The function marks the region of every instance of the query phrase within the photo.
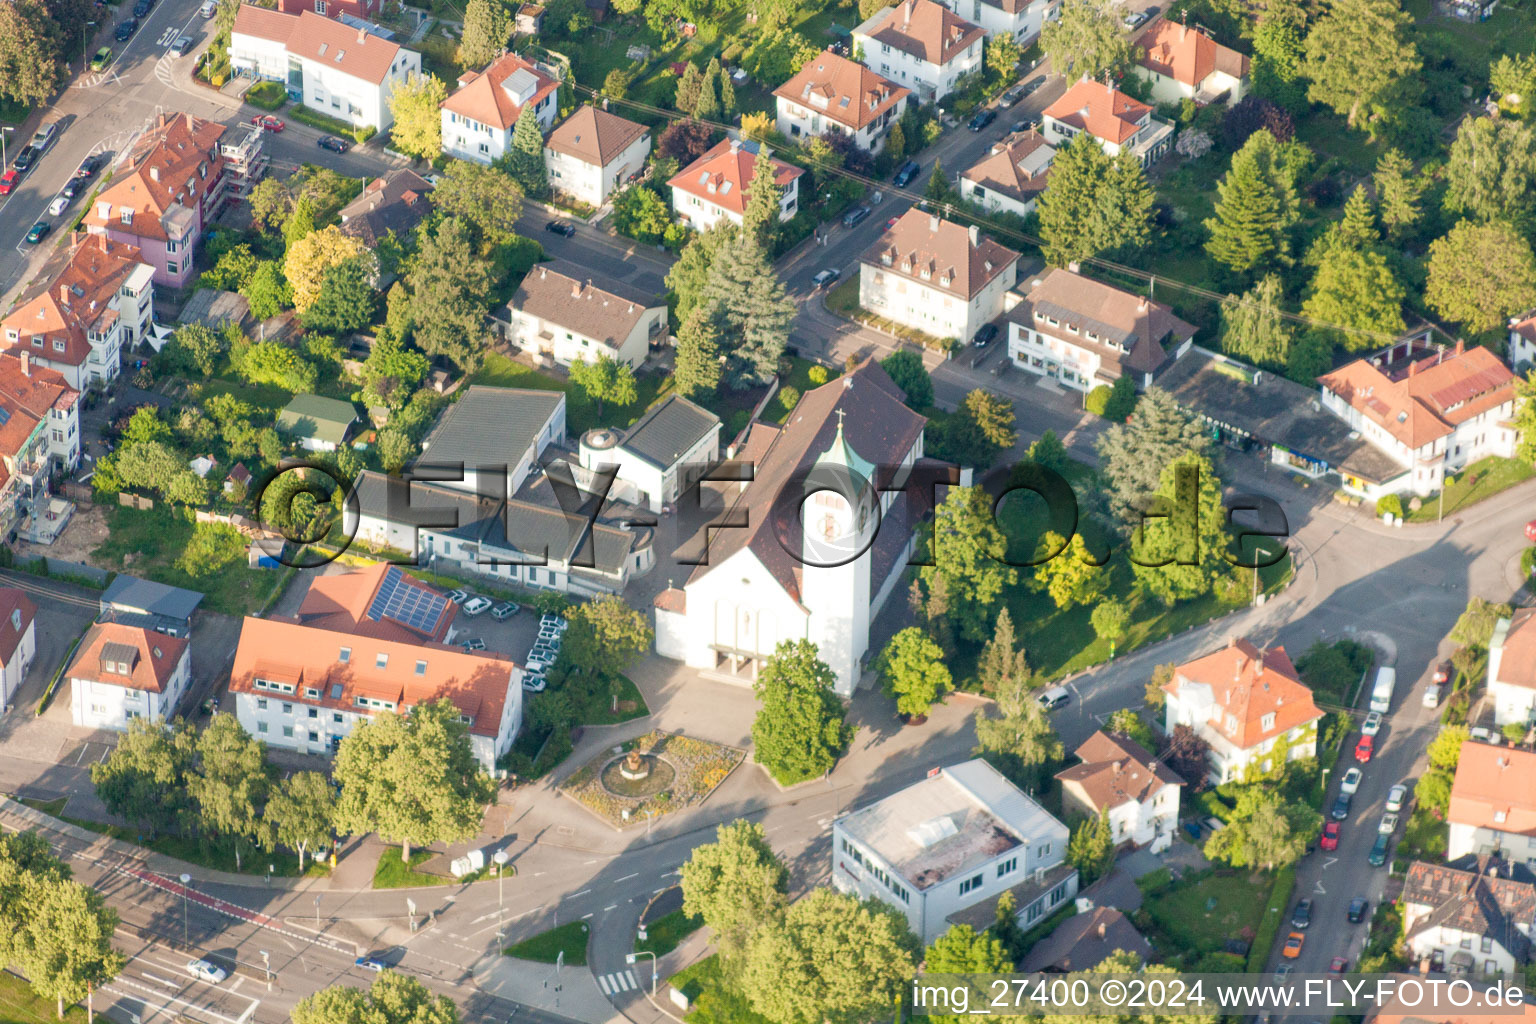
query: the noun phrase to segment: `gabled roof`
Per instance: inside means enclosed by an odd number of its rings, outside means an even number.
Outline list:
[[[1536,344],[1536,309],[1521,318],[1512,318],[1510,325],[1511,332],[1518,335],[1531,343]]]
[[[1046,142],[1036,129],[1010,135],[992,147],[988,155],[963,173],[961,177],[995,193],[1000,193],[1022,203],[1033,201],[1048,185],[1049,167],[1056,150]]]
[[[1048,935],[1033,945],[1019,967],[1019,971],[1031,973],[1045,971],[1087,971],[1095,968],[1116,951],[1133,953],[1143,961],[1149,960],[1153,952],[1152,946],[1121,911],[1112,907],[1098,906],[1085,913],[1076,914],[1060,924]]]
[[[396,42],[307,10],[295,16],[286,44],[289,55],[318,63],[349,76],[374,85],[383,84],[402,49]]]
[[[610,279],[604,281],[605,287],[594,286],[590,271],[571,263],[558,260],[537,265],[523,278],[509,304],[513,309],[560,326],[583,338],[589,338],[617,351],[650,309],[665,305],[665,301],[657,295],[643,295]]]
[[[1181,786],[1185,784],[1180,777],[1133,740],[1122,734],[1098,730],[1073,752],[1082,762],[1056,774],[1058,780],[1078,783],[1096,811],[1105,811],[1129,802],[1140,803],[1154,796],[1167,785]]]
[[[774,95],[792,103],[811,109],[855,132],[876,120],[899,103],[910,91],[881,76],[864,65],[825,49],[806,62],[799,72],[774,91]]]
[[[189,642],[184,638],[173,637],[142,627],[112,622],[97,622],[87,631],[66,673],[67,678],[111,685],[163,694]],[[128,672],[105,670],[104,661],[114,666],[128,665]]]
[[[356,409],[351,402],[312,394],[297,394],[276,416],[276,425],[279,430],[299,436],[337,444],[342,443],[348,430],[357,419]]]
[[[365,568],[345,573],[315,576],[294,617],[304,625],[405,643],[445,640],[458,609],[439,590],[387,563],[376,563]]]
[[[286,44],[298,25],[298,15],[261,7],[254,4],[241,3],[231,32],[239,34]]]
[[[1529,928],[1536,919],[1536,884],[1531,883],[1529,874],[1496,858],[1469,856],[1444,866],[1415,861],[1405,875],[1401,899],[1407,905],[1430,908],[1409,925],[1408,940],[1430,929],[1440,927],[1492,938],[1522,962],[1530,947],[1530,939],[1517,928],[1517,924]]]
[[[442,104],[442,110],[506,131],[514,127],[523,107],[529,104],[536,105],[558,89],[558,81],[533,64],[514,53],[508,53],[494,61],[484,71],[467,73],[459,78],[458,87]],[[514,99],[514,95],[523,96],[522,102]]]
[[[1502,622],[1495,629],[1493,641],[1500,653],[1497,675],[1490,682],[1536,690],[1536,607],[1515,610],[1505,627]]]
[[[397,236],[404,238],[429,212],[428,198],[434,186],[409,168],[396,168],[370,182],[354,200],[342,208],[339,214],[343,233],[363,240],[371,246],[393,230]]]
[[[14,459],[39,425],[54,408],[65,412],[77,403],[80,394],[69,387],[62,375],[33,361],[29,345],[0,355],[0,455]]]
[[[1049,268],[1043,276],[1032,279],[1022,301],[1007,313],[1008,320],[1098,353],[1103,363],[1112,368],[1126,367],[1139,373],[1157,373],[1168,361],[1167,348],[1175,348],[1194,336],[1196,328],[1176,316],[1170,307],[1061,268]],[[1050,325],[1051,319],[1077,330],[1077,334]],[[1043,322],[1034,318],[1037,312],[1047,319]]]
[[[967,21],[934,0],[904,0],[887,12],[870,19],[868,33],[870,40],[893,47],[934,65],[945,65],[985,35],[984,29]]]
[[[686,398],[674,394],[654,405],[631,427],[623,431],[619,446],[654,467],[664,470],[670,469],[688,451],[710,432],[720,429],[720,421],[717,416]]]
[[[1466,348],[1459,340],[1453,350],[1440,349],[1410,360],[1401,368],[1385,369],[1370,358],[1362,358],[1318,378],[1319,383],[1411,449],[1418,449],[1454,432],[1456,426],[1514,399],[1517,378],[1493,352],[1481,347]]]
[[[649,132],[647,127],[586,103],[551,132],[545,143],[547,149],[573,157],[591,165],[604,167],[621,156],[626,149]]]
[[[1237,79],[1247,77],[1250,62],[1248,57],[1219,43],[1199,29],[1157,18],[1137,39],[1136,44],[1144,53],[1137,62],[1141,67],[1190,87],[1197,88],[1214,73],[1219,71]]]
[[[24,591],[14,587],[0,587],[0,665],[9,664],[11,658],[35,620],[37,607]]]
[[[698,159],[676,174],[668,183],[671,187],[700,197],[709,203],[738,214],[745,213],[747,196],[759,147],[755,142],[732,139],[726,139],[715,145]],[[804,173],[802,169],[773,157],[769,151],[774,174],[774,183],[781,190]]]
[[[222,124],[182,113],[160,115],[156,125],[137,140],[128,160],[101,194],[92,201],[84,216],[84,225],[166,242],[169,237],[161,219],[175,213],[175,208],[194,209],[219,182],[225,162],[218,145],[226,129]],[[131,210],[132,223],[122,222],[123,209]],[[334,25],[322,17],[317,20]]]
[[[1044,110],[1043,116],[1084,131],[1095,137],[1118,145],[1126,142],[1137,132],[1139,121],[1151,113],[1152,108],[1098,81],[1084,78],[1070,88],[1056,101]]]
[[[1536,838],[1536,752],[1469,741],[1461,745],[1447,816],[1447,822]]]
[[[3,342],[11,350],[31,350],[36,356],[57,364],[84,365],[90,354],[89,332],[109,333],[118,316],[115,303],[119,291],[141,267],[147,280],[152,268],[142,260],[140,250],[98,234],[79,236],[59,273],[42,289],[25,298],[0,323],[6,331],[17,330],[20,340]],[[56,340],[63,340],[66,348],[62,352],[53,347]],[[42,338],[42,345],[32,344],[34,336]]]
[[[418,463],[424,465],[460,465],[469,468],[515,465],[525,451],[538,440],[546,424],[563,406],[565,399],[563,392],[471,385],[459,400],[444,410],[426,440]]]
[[[1176,667],[1173,677],[1163,688],[1167,693],[1188,702],[1209,693],[1213,712],[1205,725],[1241,749],[1249,749],[1290,730],[1323,717],[1314,703],[1310,689],[1301,682],[1283,645],[1261,650],[1245,639],[1233,637],[1228,646]],[[1266,729],[1264,721],[1269,714],[1275,717]]]
[[[946,220],[912,207],[861,256],[862,262],[889,273],[895,273],[933,288],[969,300],[1017,260],[1020,254],[980,235],[977,229]]]

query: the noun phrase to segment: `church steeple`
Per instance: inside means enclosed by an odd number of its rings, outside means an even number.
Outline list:
[[[850,472],[853,482],[862,489],[874,483],[875,466],[856,452],[847,440],[844,431],[845,411],[839,408],[836,412],[838,420],[835,436],[828,450],[819,456],[816,464],[818,468],[823,466],[844,469]]]

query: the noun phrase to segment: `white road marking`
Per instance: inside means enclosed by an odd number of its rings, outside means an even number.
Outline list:
[[[638,872],[624,876],[616,881],[621,882],[638,877]]]
[[[569,894],[568,898],[573,898],[584,895],[590,892],[590,888]]]
[[[581,919],[585,920],[586,919],[593,917],[593,913],[589,912],[589,913],[582,915]]]
[[[602,975],[598,977],[598,981],[605,996],[611,996],[612,994],[608,977],[607,975]]]
[[[179,983],[168,980],[146,972],[141,972],[142,976],[154,983],[175,989],[179,988]]]
[[[617,905],[611,905],[604,908],[604,913],[609,912],[616,909]]]

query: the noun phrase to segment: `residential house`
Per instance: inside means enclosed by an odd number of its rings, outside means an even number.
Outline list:
[[[1511,319],[1509,323],[1508,356],[1511,364],[1524,372],[1536,368],[1536,309],[1525,316]]]
[[[64,675],[71,687],[72,722],[79,727],[125,731],[130,719],[141,717],[157,721],[173,718],[190,684],[190,644],[186,638],[167,635],[142,627],[115,622],[99,622],[89,627]]]
[[[1126,735],[1098,730],[1073,752],[1081,762],[1056,774],[1062,786],[1063,813],[1091,818],[1106,817],[1115,842],[1149,846],[1154,853],[1169,847],[1177,830],[1180,789],[1185,783],[1179,776]]]
[[[130,261],[152,265],[154,283],[174,288],[184,288],[196,274],[194,250],[230,192],[222,141],[228,129],[216,122],[178,113],[158,115],[155,125],[136,140],[127,157],[86,209],[81,225],[89,232],[121,245]]]
[[[69,386],[63,375],[38,363],[26,347],[13,352],[0,352],[0,404],[12,418],[19,412],[41,421],[44,446],[33,454],[52,472],[71,475],[81,464],[80,393]]]
[[[883,901],[906,915],[912,931],[927,944],[949,929],[958,916],[986,901],[993,904],[1004,891],[1015,892],[1019,922],[1027,929],[1077,893],[1078,873],[1065,861],[1070,831],[981,758],[933,770],[925,779],[872,804],[851,811],[832,822],[832,883],[841,891]],[[993,923],[991,906],[982,906],[983,928]]]
[[[660,513],[673,504],[719,460],[720,418],[689,400],[674,394],[654,405],[630,428],[596,428],[583,434],[579,447],[579,464],[588,475],[577,480],[587,490],[593,489],[591,475],[610,468],[615,475],[607,493],[611,499],[632,503]]]
[[[1234,637],[1224,648],[1175,667],[1173,678],[1166,684],[1165,732],[1171,735],[1178,726],[1189,726],[1208,744],[1209,776],[1213,784],[1241,781],[1255,773],[1270,773],[1290,761],[1317,755],[1318,723],[1323,716],[1313,701],[1311,691],[1300,680],[1283,646],[1260,649],[1245,639]]]
[[[355,27],[309,9],[292,15],[243,3],[236,17],[229,45],[230,63],[239,73],[283,83],[291,97],[314,110],[359,128],[387,129],[394,120],[388,101],[395,88],[422,71],[421,55],[363,27]]]
[[[530,3],[524,3],[519,6],[515,16],[514,25],[515,34],[537,36],[541,31],[545,14],[545,9],[542,5]]]
[[[148,335],[153,316],[153,277],[157,272],[134,247],[99,234],[76,237],[62,268],[46,287],[25,297],[0,321],[4,350],[14,356],[27,351],[30,365],[57,372],[69,387],[77,391],[111,383],[119,376],[122,350],[132,348]]]
[[[341,209],[339,214],[341,232],[359,239],[372,248],[392,234],[401,241],[406,240],[430,210],[429,198],[434,186],[415,172],[406,168],[396,168],[369,182],[357,197]]]
[[[1495,725],[1501,727],[1509,724],[1536,725],[1536,608],[1524,608],[1515,611],[1511,617],[1499,620],[1490,640],[1489,649],[1487,694],[1494,704]]]
[[[340,20],[345,16],[355,19],[373,19],[379,15],[382,5],[381,0],[278,0],[278,10],[284,13],[296,15],[307,11],[332,19]]]
[[[1121,910],[1106,906],[1098,906],[1068,918],[1032,946],[1018,968],[1023,973],[1058,973],[1092,971],[1116,952],[1131,953],[1144,963],[1152,958],[1153,948]]]
[[[1536,883],[1528,870],[1495,857],[1465,856],[1443,865],[1415,862],[1408,867],[1401,894],[1404,932],[1409,952],[1433,971],[1486,977],[1516,974],[1530,961],[1532,928],[1536,917]]]
[[[1128,153],[1144,167],[1149,167],[1169,151],[1174,140],[1175,128],[1153,116],[1153,108],[1099,81],[1083,78],[1043,111],[1042,132],[1048,142],[1059,148],[1081,133],[1086,133],[1094,138],[1105,153],[1111,156]]]
[[[1429,343],[1428,333],[1401,339],[1380,352],[1356,360],[1318,378],[1323,406],[1404,467],[1404,475],[1387,484],[1388,494],[1402,489],[1423,497],[1440,490],[1445,477],[1486,456],[1513,457],[1517,438],[1513,423],[1517,378],[1492,351],[1481,347],[1466,348],[1459,340],[1453,349]],[[1346,489],[1358,489],[1346,478]]]
[[[464,390],[459,400],[445,408],[422,446],[423,450],[415,465],[423,472],[419,479],[435,480],[446,487],[494,498],[511,498],[537,468],[540,456],[551,443],[564,443],[566,435],[566,404],[563,392],[473,385]]]
[[[1247,94],[1250,61],[1247,56],[1218,43],[1202,29],[1162,19],[1155,19],[1137,39],[1136,46],[1142,54],[1131,68],[1131,73],[1149,85],[1152,99],[1158,103],[1178,103],[1186,98],[1203,105],[1220,101],[1231,107]]]
[[[1031,279],[1008,313],[1008,351],[1014,366],[1085,393],[1129,375],[1140,390],[1150,385],[1162,371],[1190,350],[1196,328],[1176,316],[1171,307],[1061,268],[1047,268],[1042,275]]]
[[[1448,859],[1452,860],[1469,854],[1494,855],[1515,863],[1524,862],[1536,870],[1536,753],[1513,747],[1468,741],[1462,744],[1446,818],[1449,825]]]
[[[174,637],[190,636],[192,618],[204,595],[198,592],[132,576],[125,573],[118,573],[99,599],[99,615],[101,620],[148,629]]]
[[[575,362],[595,362],[603,354],[639,370],[653,345],[663,343],[667,336],[667,304],[661,296],[647,295],[620,283],[606,280],[605,287],[596,287],[585,269],[574,264],[558,261],[537,265],[523,278],[504,314],[510,344],[543,360],[567,366]]]
[[[467,72],[458,79],[457,88],[442,104],[442,135],[444,153],[488,165],[508,152],[514,128],[524,107],[532,106],[542,134],[549,134],[557,115],[559,79],[552,69],[529,61],[514,53],[507,53],[480,71]]]
[[[13,587],[0,587],[0,703],[8,713],[15,694],[24,681],[36,654],[35,622],[37,607],[23,590]]]
[[[36,542],[51,542],[68,522],[73,506],[51,497],[53,474],[73,471],[79,465],[81,450],[79,393],[68,386],[60,374],[33,364],[29,349],[21,349],[19,356],[0,355],[0,537],[21,536]]]
[[[1022,46],[1027,46],[1038,38],[1045,23],[1059,16],[1060,10],[1059,0],[945,0],[945,5],[982,28],[989,38],[998,35],[1010,35]]]
[[[953,467],[922,458],[925,419],[904,405],[902,392],[876,363],[867,361],[839,379],[805,393],[782,429],[759,423],[732,455],[755,468],[752,480],[723,495],[725,522],[742,523],[740,528],[707,527],[700,538],[702,560],[682,588],[670,587],[654,599],[656,651],[701,670],[708,678],[750,686],[781,641],[804,639],[817,645],[820,657],[831,669],[837,694],[850,697],[863,678],[872,622],[898,585],[915,546],[918,527],[928,514],[935,483],[961,479]],[[785,494],[799,486],[815,503],[815,513],[784,520]]]
[[[1035,129],[1026,132],[1011,134],[992,146],[988,155],[961,174],[959,186],[962,197],[987,211],[1011,213],[1022,217],[1034,211],[1039,197],[1048,186],[1049,168],[1056,152]]]
[[[226,476],[222,484],[222,492],[226,495],[243,497],[248,491],[253,479],[252,473],[243,464],[237,462]]]
[[[1536,1004],[1527,999],[1518,1007],[1511,1007],[1501,998],[1496,1002],[1474,988],[1469,1005],[1456,1005],[1468,1001],[1460,994],[1454,996],[1433,994],[1426,1000],[1414,997],[1410,988],[1408,1000],[1397,995],[1385,1002],[1378,1011],[1365,1017],[1365,1024],[1536,1024]]]
[[[508,751],[522,722],[522,668],[508,657],[488,652],[470,652],[440,643],[385,639],[302,623],[282,616],[244,618],[230,678],[236,715],[248,733],[271,746],[314,754],[334,754],[341,741],[358,725],[383,712],[406,713],[424,703],[447,698],[460,712],[459,720],[467,726],[472,753],[484,771],[494,771],[496,760]],[[432,608],[405,608],[406,598],[385,597],[385,615],[432,615]],[[437,594],[435,601],[446,603],[446,597]]]
[[[293,618],[308,627],[404,643],[450,643],[457,632],[455,626],[459,606],[447,600],[442,591],[388,563],[380,562],[346,572],[313,576]]]
[[[277,415],[275,425],[279,432],[308,451],[334,451],[344,443],[352,427],[359,420],[352,402],[310,394],[297,394]]]
[[[905,326],[915,328],[935,337],[969,341],[978,329],[1004,312],[1006,294],[1016,281],[1018,253],[982,236],[976,226],[967,227],[912,207],[860,257],[859,302],[864,309]]]
[[[619,186],[642,173],[652,145],[650,128],[586,103],[550,133],[545,143],[544,160],[546,179],[551,189],[594,207],[602,207]]]
[[[706,231],[723,221],[742,226],[759,145],[755,142],[729,138],[719,143],[670,179],[673,209],[682,220],[695,230]],[[779,222],[788,222],[799,209],[799,180],[804,170],[773,157],[768,150],[774,173],[774,185],[779,191]]]
[[[937,103],[960,86],[961,78],[982,71],[985,30],[933,0],[906,0],[875,14],[852,30],[853,43],[861,49],[866,64],[886,79],[914,90],[922,103]]]
[[[793,142],[806,137],[837,133],[848,136],[856,147],[873,154],[882,150],[891,125],[902,117],[911,91],[882,77],[864,65],[825,49],[807,61],[798,73],[775,90],[778,131]]]

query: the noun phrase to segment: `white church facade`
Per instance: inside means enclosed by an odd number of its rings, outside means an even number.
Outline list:
[[[917,545],[919,522],[932,506],[936,479],[953,468],[922,457],[925,419],[903,404],[903,394],[878,365],[868,361],[845,376],[806,393],[783,428],[754,423],[733,458],[753,466],[753,480],[727,497],[730,514],[740,526],[710,528],[704,560],[682,588],[669,588],[654,600],[657,653],[680,660],[713,678],[750,685],[781,642],[809,639],[836,676],[835,692],[849,697],[859,684],[869,657],[870,625],[898,585]]]

